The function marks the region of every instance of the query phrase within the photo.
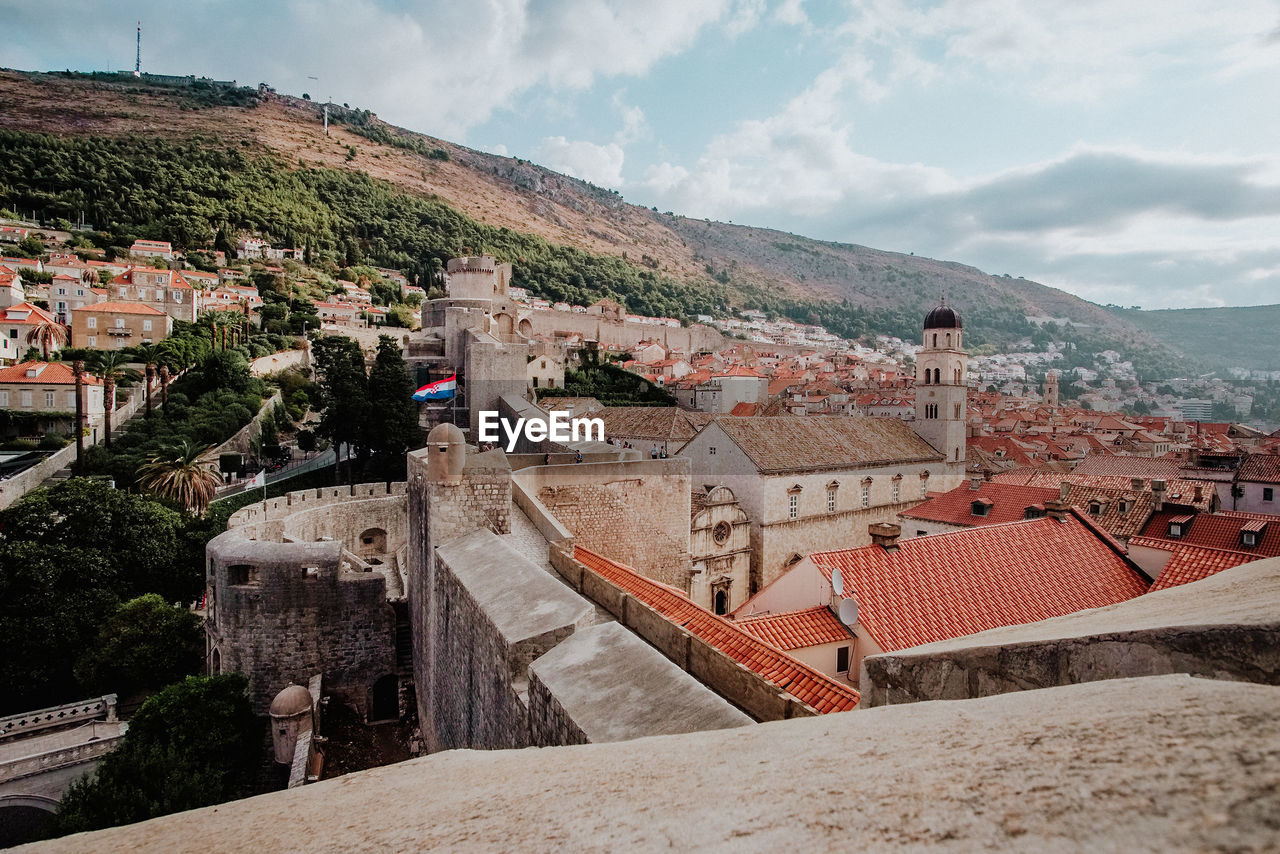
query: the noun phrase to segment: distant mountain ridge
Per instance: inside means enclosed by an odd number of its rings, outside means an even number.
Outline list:
[[[767,308],[799,314],[846,334],[874,330],[914,336],[922,312],[943,296],[963,313],[973,341],[1003,346],[1030,333],[1027,316],[1057,316],[1091,328],[1097,342],[1140,352],[1161,350],[1153,326],[1036,282],[987,274],[963,264],[811,239],[774,230],[688,218],[628,204],[618,194],[519,159],[488,154],[385,124],[366,111],[334,106],[331,134],[325,138],[320,125],[321,104],[264,90],[154,84],[121,75],[71,75],[0,71],[0,128],[75,137],[147,137],[237,145],[247,152],[265,151],[298,168],[360,172],[391,183],[399,192],[444,203],[478,222],[623,261],[662,277],[656,288],[708,294],[727,311],[774,299]]]

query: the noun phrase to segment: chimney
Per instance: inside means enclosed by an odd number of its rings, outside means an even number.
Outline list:
[[[1154,510],[1159,511],[1163,509],[1164,497],[1167,490],[1166,480],[1161,479],[1151,479],[1151,489],[1154,500]]]
[[[970,489],[975,491],[980,489],[983,479],[982,475],[978,473],[973,473],[970,479]]]
[[[897,541],[901,532],[901,525],[883,522],[869,524],[869,532],[873,545],[877,545],[891,552],[898,549]]]
[[[1197,484],[1194,489],[1193,503],[1200,503],[1203,499],[1203,489],[1201,485]]]
[[[984,480],[989,482],[993,480],[994,472],[989,468],[984,468],[982,473]]]
[[[1061,522],[1065,522],[1070,510],[1070,505],[1064,500],[1053,500],[1044,502],[1045,511],[1048,518]]]
[[[1131,478],[1131,486],[1134,490],[1141,491],[1145,490],[1145,482],[1143,478],[1137,477]]]
[[[1059,498],[1059,502],[1067,503],[1069,498],[1070,490],[1070,484],[1064,481],[1060,483]]]

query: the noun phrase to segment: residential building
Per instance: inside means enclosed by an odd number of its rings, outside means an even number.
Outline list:
[[[71,365],[58,362],[29,361],[0,369],[0,409],[30,412],[49,412],[74,413],[76,408],[74,371]],[[82,377],[85,395],[84,412],[95,421],[103,414],[103,381],[87,373]]]
[[[171,245],[168,241],[136,240],[130,248],[129,253],[131,257],[150,258],[161,258],[167,261],[173,259],[174,253]]]
[[[132,267],[109,281],[108,286],[111,301],[119,303],[135,303],[151,307],[177,320],[194,322],[198,316],[199,306],[197,293],[178,271],[145,267]]]
[[[1233,507],[1241,511],[1271,514],[1280,514],[1280,456],[1273,454],[1250,454],[1245,458],[1236,474]]]
[[[549,388],[562,388],[564,384],[564,363],[552,356],[543,355],[532,358],[527,364],[527,374],[530,389]]]
[[[900,541],[898,525],[882,524],[871,526],[872,546],[811,553],[734,613],[739,618],[831,605],[844,607],[856,639],[848,668],[851,676],[858,674],[863,658],[1006,626],[1024,624],[1133,599],[1146,592],[1150,584],[1117,543],[1077,511],[1052,501],[1044,518],[980,527]]]
[[[858,673],[851,672],[853,661],[852,653],[856,637],[850,627],[843,624],[828,604],[809,608],[735,619],[735,624],[745,631],[786,652],[797,660],[834,679],[856,684]]]
[[[71,338],[72,346],[94,349],[119,349],[162,340],[172,333],[173,318],[151,306],[139,303],[113,302],[104,302],[72,310]]]
[[[24,302],[0,309],[0,360],[20,360],[32,345],[27,342],[27,335],[32,328],[42,322],[54,322],[54,315],[30,303]],[[57,352],[61,345],[55,344],[50,347],[50,352]]]

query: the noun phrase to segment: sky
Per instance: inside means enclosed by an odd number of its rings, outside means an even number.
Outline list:
[[[520,157],[620,192],[629,202],[674,212],[967,263],[991,273],[1024,276],[1101,303],[1160,308],[1280,303],[1280,0],[942,0],[930,3],[895,0],[298,0],[251,2],[237,0],[0,0],[0,66],[30,70],[132,70],[137,19],[143,22],[143,69],[157,73],[196,74],[348,103],[401,126],[489,152]]]

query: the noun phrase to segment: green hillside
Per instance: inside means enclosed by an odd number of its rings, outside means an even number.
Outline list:
[[[1245,367],[1258,370],[1280,370],[1280,305],[1261,306],[1160,310],[1112,309],[1113,313],[1170,344],[1182,355],[1213,369],[1224,370],[1234,367]]]

